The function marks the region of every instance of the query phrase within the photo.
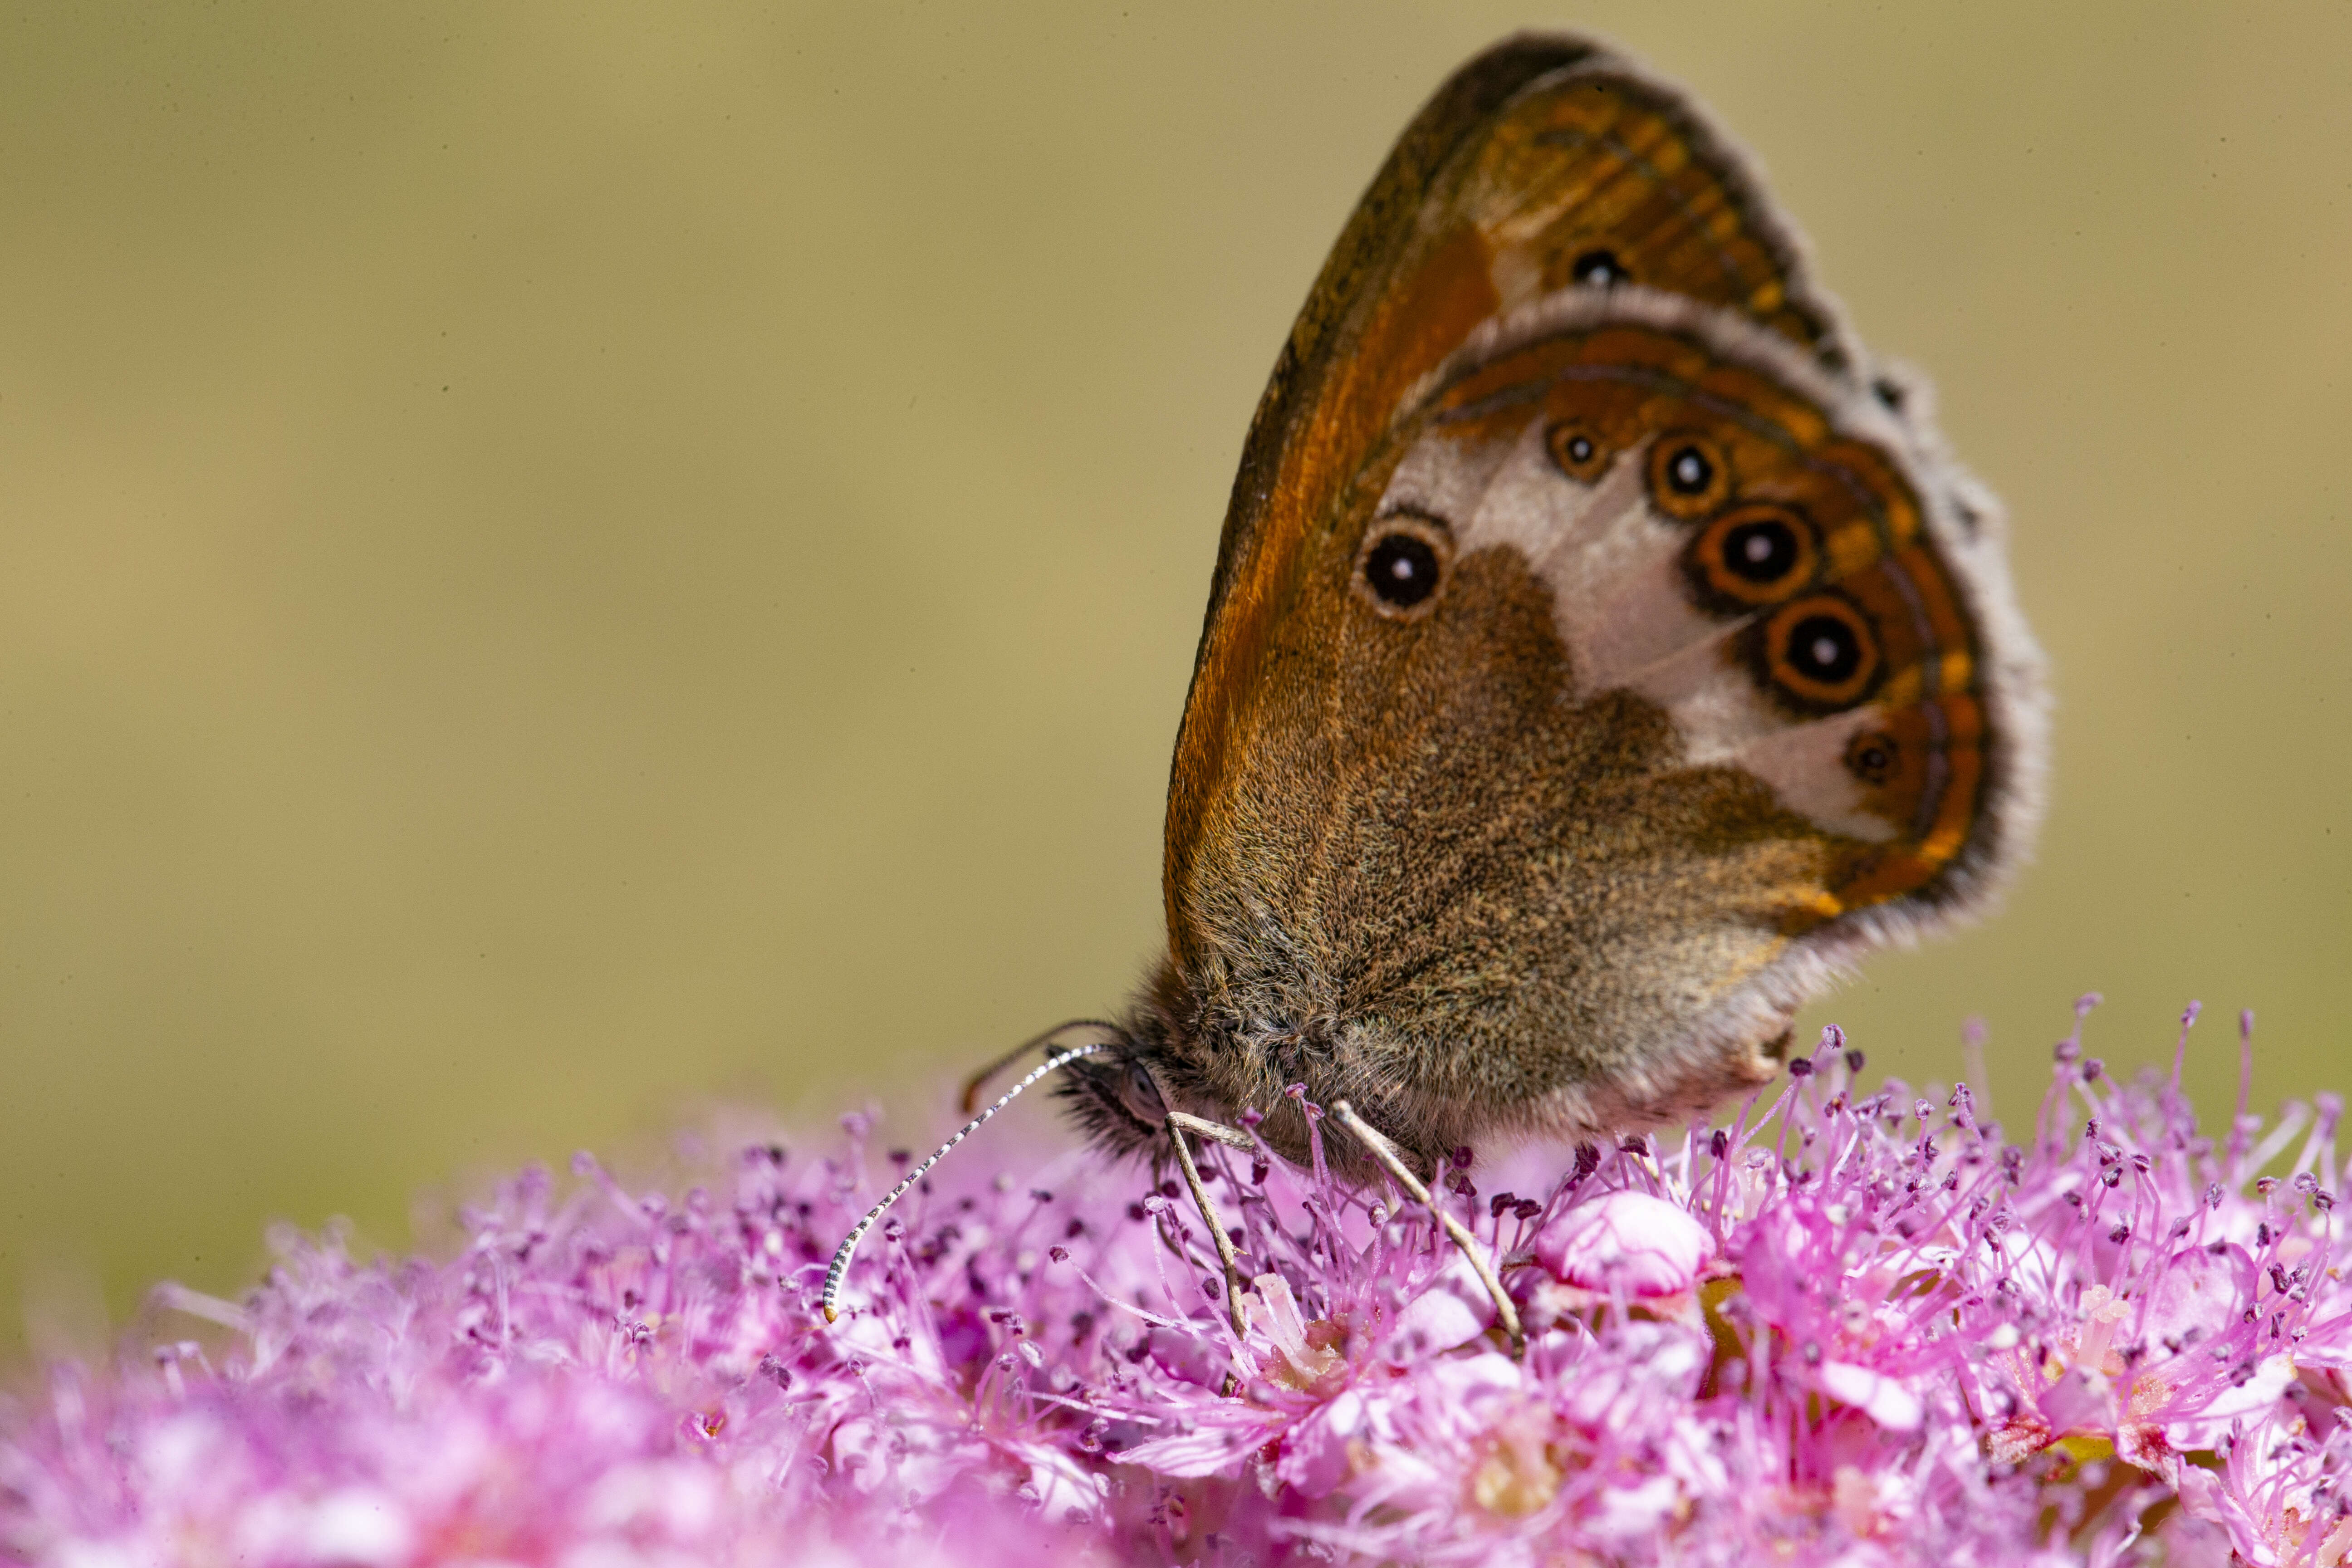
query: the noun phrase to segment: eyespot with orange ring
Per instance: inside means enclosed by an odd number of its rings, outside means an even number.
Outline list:
[[[1731,494],[1731,472],[1722,447],[1706,435],[1689,430],[1672,430],[1658,436],[1649,450],[1648,486],[1652,503],[1667,515],[1682,521],[1694,521],[1714,512]]]
[[[1439,519],[1411,512],[1395,512],[1374,519],[1358,552],[1349,584],[1359,598],[1385,618],[1414,621],[1433,612],[1452,573],[1454,546],[1450,529]]]
[[[1850,740],[1843,753],[1844,766],[1860,781],[1874,787],[1885,785],[1896,776],[1902,766],[1902,749],[1895,736],[1884,730],[1857,731]]]
[[[1824,593],[1809,595],[1784,605],[1761,625],[1760,647],[1765,676],[1777,694],[1801,711],[1830,712],[1849,709],[1873,693],[1882,674],[1884,662],[1878,633],[1867,616],[1843,595]]]
[[[1704,608],[1731,613],[1750,610],[1786,599],[1812,583],[1821,558],[1816,531],[1808,519],[1790,507],[1761,502],[1737,505],[1717,515],[1692,541],[1684,554],[1684,566],[1695,596]]]
[[[1608,447],[1593,430],[1580,421],[1565,420],[1552,426],[1546,433],[1547,447],[1556,466],[1569,477],[1587,484],[1597,482],[1606,468],[1612,454]]]

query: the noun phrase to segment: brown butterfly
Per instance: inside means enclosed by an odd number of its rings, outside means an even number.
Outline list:
[[[1067,1026],[1043,1039],[1069,1073],[1061,1095],[1097,1145],[1177,1160],[1221,1247],[1237,1325],[1242,1282],[1186,1142],[1195,1134],[1307,1158],[1305,1094],[1356,1134],[1332,1156],[1358,1179],[1382,1166],[1416,1195],[1451,1150],[1503,1137],[1585,1138],[1685,1121],[1774,1074],[1798,1007],[1854,958],[1977,908],[2023,857],[2038,811],[2044,710],[2040,658],[2009,589],[1997,508],[1944,454],[1916,384],[1870,361],[1740,154],[1685,96],[1589,39],[1523,35],[1465,64],[1412,122],[1349,220],[1286,344],[1246,438],[1174,757],[1164,845],[1168,952],[1124,1019]]]

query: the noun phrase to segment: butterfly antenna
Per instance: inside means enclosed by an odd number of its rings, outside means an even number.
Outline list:
[[[1117,1024],[1098,1019],[1074,1019],[1038,1034],[982,1067],[965,1080],[960,1102],[961,1110],[968,1117],[978,1110],[985,1087],[1030,1051],[1042,1047],[1050,1047],[1052,1042],[1068,1031],[1082,1028],[1103,1029],[1110,1037],[1120,1037],[1124,1033]]]
[[[963,1126],[904,1176],[885,1197],[865,1215],[838,1247],[825,1275],[821,1298],[822,1311],[827,1323],[838,1321],[838,1292],[855,1251],[866,1234],[891,1206],[933,1169],[946,1154],[1034,1083],[1075,1060],[1097,1053],[1111,1042],[1097,1039],[1057,1053],[1013,1085],[1008,1090]]]

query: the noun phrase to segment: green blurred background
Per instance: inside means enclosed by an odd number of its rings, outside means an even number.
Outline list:
[[[1868,341],[1933,372],[1955,445],[2010,500],[2021,593],[2059,671],[2058,775],[2042,859],[2000,920],[1956,942],[1884,959],[1811,1021],[1842,1020],[1886,1069],[1948,1079],[1966,1016],[1988,1018],[1996,1098],[2016,1119],[2080,990],[2105,990],[2091,1047],[2123,1064],[2165,1056],[2183,1002],[2210,1005],[2190,1069],[2211,1124],[2235,1083],[2229,1010],[2263,1010],[2262,1098],[2352,1079],[2351,535],[2345,520],[2352,355],[2352,7],[2071,5],[1594,5],[1555,16],[1507,5],[36,5],[0,16],[0,1318],[45,1279],[98,1279],[118,1315],[159,1275],[231,1291],[257,1267],[262,1222],[350,1214],[370,1241],[405,1245],[411,1196],[524,1158],[647,1141],[709,1099],[768,1101],[807,1121],[871,1094],[934,1115],[959,1070],[1045,1022],[1116,1004],[1156,939],[1161,792],[1228,482],[1253,401],[1321,256],[1396,131],[1454,64],[1514,26],[1565,21],[1602,32],[1697,90],[1760,156]]]

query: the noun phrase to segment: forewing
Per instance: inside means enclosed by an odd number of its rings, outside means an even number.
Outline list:
[[[1391,431],[1408,392],[1456,353],[1479,325],[1564,287],[1599,292],[1630,284],[1713,306],[1753,323],[1833,373],[1854,360],[1836,308],[1808,281],[1799,245],[1736,150],[1685,96],[1583,38],[1525,35],[1465,64],[1415,118],[1360,203],[1297,321],[1254,420],[1233,494],[1172,771],[1165,865],[1171,943],[1181,957],[1192,942],[1185,908],[1196,881],[1198,841],[1213,832],[1266,705],[1276,624],[1296,599],[1312,542],[1339,525],[1344,495]]]

